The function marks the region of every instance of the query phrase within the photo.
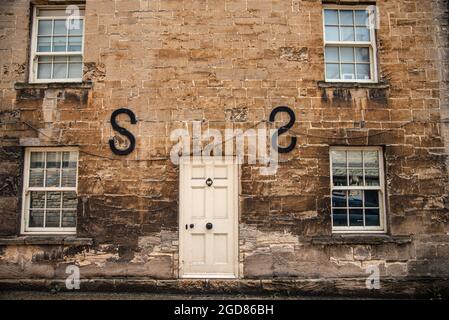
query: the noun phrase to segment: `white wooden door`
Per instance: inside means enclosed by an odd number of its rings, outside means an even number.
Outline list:
[[[182,158],[180,164],[180,227],[180,277],[187,278],[237,278],[238,254],[237,232],[238,224],[238,167],[232,158],[219,159],[211,158],[196,159]]]

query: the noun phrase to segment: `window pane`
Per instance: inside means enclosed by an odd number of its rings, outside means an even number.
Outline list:
[[[365,212],[365,218],[366,226],[380,226],[380,214],[379,209],[366,209]]]
[[[55,56],[54,58],[54,62],[57,63],[67,63],[68,59],[68,56]]]
[[[364,226],[363,215],[363,210],[361,209],[353,209],[349,210],[349,218],[350,226]]]
[[[378,168],[379,166],[378,156],[378,152],[376,151],[365,151],[364,154],[364,164],[365,168]]]
[[[62,227],[76,227],[76,211],[74,210],[64,210],[62,213]]]
[[[357,27],[356,30],[356,41],[370,41],[370,36],[369,29],[368,29],[364,27]]]
[[[44,153],[37,152],[33,152],[31,153],[30,162],[29,183],[30,188],[31,187],[43,187],[44,183],[43,184],[44,176]]]
[[[43,37],[39,36],[37,42],[37,51],[40,52],[50,52],[51,50],[51,37]]]
[[[64,52],[66,51],[66,47],[67,37],[53,37],[53,52]]]
[[[366,62],[366,63],[370,62],[370,59],[369,48],[355,48],[356,54],[356,61],[359,62]]]
[[[346,168],[333,168],[333,185],[336,186],[346,186],[348,185],[347,180],[347,172]]]
[[[82,49],[82,37],[69,37],[69,44],[68,51],[72,52],[81,51]]]
[[[38,62],[41,63],[47,63],[51,64],[53,59],[53,57],[49,56],[39,56],[38,58]]]
[[[64,64],[60,63],[55,63],[53,66],[53,78],[56,79],[63,79],[67,78],[67,65],[65,62]]]
[[[332,151],[331,156],[332,154],[332,163],[333,167],[342,167],[346,168],[347,164],[347,160],[346,158],[347,154],[346,151]]]
[[[368,12],[365,10],[356,10],[355,13],[355,21],[356,25],[363,26],[367,26],[369,25]]]
[[[350,190],[349,193],[349,207],[363,207],[363,191],[359,190]]]
[[[43,36],[51,36],[52,30],[52,22],[48,20],[40,20],[38,23],[38,35]]]
[[[338,47],[326,47],[325,52],[325,61],[328,62],[339,62],[339,52]]]
[[[338,11],[336,10],[332,10],[326,9],[325,11],[324,9],[325,21],[325,25],[338,25]]]
[[[38,66],[38,74],[37,78],[40,79],[51,79],[51,64],[43,63],[39,63]]]
[[[44,167],[44,153],[40,152],[31,152],[31,156],[30,167],[31,169],[42,168]]]
[[[354,24],[353,15],[353,11],[351,10],[340,10],[340,25],[352,25]]]
[[[53,208],[51,209],[57,208],[59,209],[61,205],[61,192],[47,192],[46,195],[46,207],[49,208]]]
[[[366,169],[365,172],[365,185],[368,186],[378,186],[380,185],[379,172],[377,169]]]
[[[48,152],[47,155],[47,163],[46,182],[46,186],[49,187],[59,187],[60,181],[60,169],[61,153],[59,152]]]
[[[63,208],[66,209],[76,209],[77,207],[77,197],[76,192],[72,191],[68,192],[63,192]]]
[[[60,227],[60,210],[47,210],[46,212],[46,216],[45,227]]]
[[[82,76],[82,64],[80,63],[70,63],[69,66],[69,71],[68,78],[81,78]]]
[[[34,191],[30,192],[30,209],[40,208],[44,208],[45,206],[45,192],[37,191]]]
[[[44,211],[42,210],[30,210],[29,223],[29,227],[33,228],[36,227],[43,227],[44,215]]]
[[[82,62],[82,57],[80,56],[69,56],[69,62],[73,63],[78,62]]]
[[[53,35],[61,35],[66,36],[67,34],[66,24],[66,20],[65,19],[63,20],[55,20],[54,22],[54,26]]]
[[[339,41],[338,28],[339,27],[330,27],[326,26],[325,29],[325,35],[326,41]]]
[[[342,64],[341,66],[342,78],[345,80],[350,80],[355,79],[355,68],[354,64]]]
[[[347,217],[347,209],[333,209],[333,226],[335,227],[344,226],[348,226]]]
[[[341,57],[341,61],[344,62],[354,62],[354,48],[352,47],[341,47],[340,49]]]
[[[365,193],[365,207],[375,207],[375,208],[379,207],[379,191],[375,190],[366,190]]]
[[[332,207],[345,207],[347,206],[346,195],[346,191],[344,190],[339,190],[337,191],[333,191],[332,194]]]
[[[72,152],[64,152],[63,155],[63,161],[62,165],[63,169],[62,174],[62,186],[65,187],[75,187],[76,185],[76,178],[77,162],[76,153]]]
[[[81,19],[77,21],[73,21],[73,20],[69,22],[69,35],[82,35],[83,27],[83,20]]]
[[[350,169],[348,170],[349,176],[349,185],[352,186],[363,186],[363,170],[361,169]]]
[[[356,66],[357,70],[357,79],[362,80],[369,80],[371,79],[370,70],[370,65],[366,64],[359,64]]]
[[[360,151],[348,151],[348,166],[354,168],[362,168],[362,152]]]
[[[343,41],[353,41],[355,40],[354,29],[353,27],[341,27],[340,30],[341,35],[340,36],[340,40]]]
[[[339,64],[335,64],[327,63],[326,66],[326,78],[329,79],[340,79],[340,77]]]
[[[77,167],[77,156],[75,152],[63,152],[63,168],[72,168],[72,169]]]

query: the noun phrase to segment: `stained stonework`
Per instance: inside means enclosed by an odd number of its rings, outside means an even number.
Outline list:
[[[272,176],[261,176],[258,166],[245,164],[241,166],[239,204],[239,283],[197,281],[194,285],[199,291],[226,288],[271,291],[281,289],[306,293],[309,284],[315,291],[347,293],[364,286],[367,266],[377,265],[385,282],[385,292],[415,294],[402,281],[413,279],[415,285],[426,288],[449,276],[448,132],[447,128],[448,92],[448,0],[379,0],[380,27],[377,31],[379,83],[370,85],[330,84],[324,82],[322,3],[351,3],[355,1],[283,0],[118,0],[86,0],[84,82],[80,84],[29,85],[28,80],[30,13],[31,4],[55,3],[51,1],[3,0],[0,7],[0,285],[14,287],[14,280],[58,280],[66,278],[65,267],[69,264],[79,264],[83,280],[117,278],[117,286],[124,288],[123,279],[145,278],[147,287],[188,290],[187,281],[178,281],[179,256],[178,252],[179,168],[168,159],[171,146],[170,133],[177,128],[192,129],[192,121],[200,121],[204,129],[247,129],[266,119],[275,106],[285,105],[295,110],[296,122],[292,130],[298,137],[298,144],[292,152],[281,156],[279,170]],[[90,240],[86,242],[20,237],[24,149],[30,146],[78,146],[79,150],[77,237]],[[382,146],[385,155],[387,235],[379,236],[331,236],[329,146]],[[133,126],[125,116],[117,118],[136,138],[136,150],[128,156],[116,156],[111,151],[107,141],[118,134],[111,127],[110,119],[112,111],[124,107],[131,109],[139,121]],[[358,0],[358,4],[370,4],[374,1]],[[286,120],[280,117],[275,126]],[[320,282],[301,282],[316,279]]]

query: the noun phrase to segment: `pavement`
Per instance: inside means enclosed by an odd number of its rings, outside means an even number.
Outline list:
[[[304,300],[327,299],[330,298],[318,297],[290,296],[268,295],[246,295],[236,294],[232,295],[226,294],[211,294],[197,295],[165,294],[143,293],[113,293],[91,292],[54,292],[32,291],[5,291],[0,293],[0,300]]]

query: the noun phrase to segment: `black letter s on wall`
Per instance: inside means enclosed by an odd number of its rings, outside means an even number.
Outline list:
[[[278,137],[283,134],[287,132],[294,124],[296,120],[295,114],[293,110],[286,106],[279,106],[272,110],[269,119],[270,122],[274,122],[276,115],[280,112],[285,112],[289,114],[290,120],[287,124],[281,127],[277,131]],[[278,153],[287,153],[291,151],[295,148],[297,141],[297,137],[295,136],[291,137],[291,142],[289,146],[285,147],[280,147],[277,140],[273,134],[272,145],[273,148],[278,150]]]
[[[127,155],[131,153],[135,148],[135,138],[131,132],[124,128],[118,125],[116,121],[117,116],[121,114],[127,114],[131,120],[131,124],[136,124],[137,122],[135,115],[131,110],[125,108],[121,108],[114,111],[111,116],[111,124],[113,129],[122,135],[127,137],[130,142],[129,147],[123,150],[116,148],[113,137],[109,141],[110,147],[113,153],[117,155]]]

